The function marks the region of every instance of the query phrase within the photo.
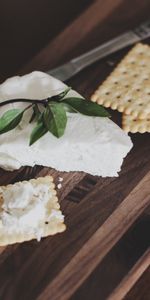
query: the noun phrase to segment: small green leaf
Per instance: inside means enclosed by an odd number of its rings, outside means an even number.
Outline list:
[[[34,104],[32,108],[33,108],[33,112],[30,120],[29,123],[33,123],[31,122],[36,121],[38,120],[40,115],[41,115],[41,113],[39,109],[37,104]]]
[[[39,109],[38,104],[36,104],[34,105],[34,109],[36,116],[36,120],[38,120],[41,114],[41,111]]]
[[[44,121],[45,125],[50,132],[55,136],[59,138],[60,137],[63,135],[66,127],[67,121],[67,117],[66,112],[62,104],[60,103],[55,102],[51,102],[46,109],[44,113]]]
[[[15,128],[20,122],[23,116],[24,110],[18,109],[12,109],[8,111],[4,113],[4,114],[0,119],[0,134],[6,133],[7,132]]]
[[[104,109],[104,107],[93,102],[88,100],[85,100],[81,98],[73,97],[69,97],[71,98],[65,98],[63,101],[63,102],[68,104],[71,108],[77,112],[78,112],[85,115],[92,116],[106,117],[110,117],[109,113]]]
[[[31,146],[33,144],[48,132],[47,128],[46,128],[44,123],[41,119],[41,121],[37,122],[37,124],[33,130],[32,131],[30,136],[30,140],[29,145]]]
[[[51,102],[51,100],[55,101],[59,101],[63,99],[68,93],[71,89],[71,87],[67,87],[64,91],[56,95],[49,98],[48,98]]]
[[[70,107],[72,106],[70,106],[66,103],[63,101],[60,103],[62,104],[64,109],[65,109],[66,112],[77,113],[77,111],[75,111],[75,110]]]
[[[30,119],[29,123],[32,123],[35,119],[36,116],[34,110],[33,112]]]

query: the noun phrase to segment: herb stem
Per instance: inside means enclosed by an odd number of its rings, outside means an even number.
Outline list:
[[[24,109],[24,112],[32,107],[34,104],[32,104],[28,106]]]
[[[0,107],[4,106],[8,104],[15,103],[23,102],[25,103],[40,104],[46,106],[46,105],[48,101],[48,99],[39,100],[33,99],[11,99],[9,100],[5,100],[7,101],[0,102]]]

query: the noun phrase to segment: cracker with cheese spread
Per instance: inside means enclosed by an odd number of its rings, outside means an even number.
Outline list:
[[[56,195],[55,186],[53,182],[53,179],[50,175],[45,177],[36,179],[32,179],[28,181],[18,182],[14,184],[0,187],[0,246],[16,243],[27,241],[34,239],[40,240],[41,238],[58,233],[64,231],[66,227],[64,223],[64,217],[61,212],[59,203]]]

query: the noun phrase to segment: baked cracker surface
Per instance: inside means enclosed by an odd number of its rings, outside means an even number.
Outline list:
[[[138,119],[134,117],[131,115],[127,115],[123,114],[122,119],[122,126],[124,130],[124,131],[134,133],[139,133],[137,132],[141,133],[150,132],[150,115],[149,115],[144,119]]]
[[[115,110],[125,113],[125,115],[131,115],[137,119],[145,119],[150,113],[150,46],[143,44],[139,43],[134,46],[118,65],[115,69],[102,84],[98,88],[92,96],[91,99],[92,101],[105,106],[106,107],[110,107]]]

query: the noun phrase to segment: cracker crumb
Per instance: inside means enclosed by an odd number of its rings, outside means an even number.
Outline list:
[[[63,180],[62,176],[61,178],[60,176],[58,179],[59,182],[62,182]]]
[[[62,184],[60,182],[57,186],[58,189],[61,189],[62,188]]]

